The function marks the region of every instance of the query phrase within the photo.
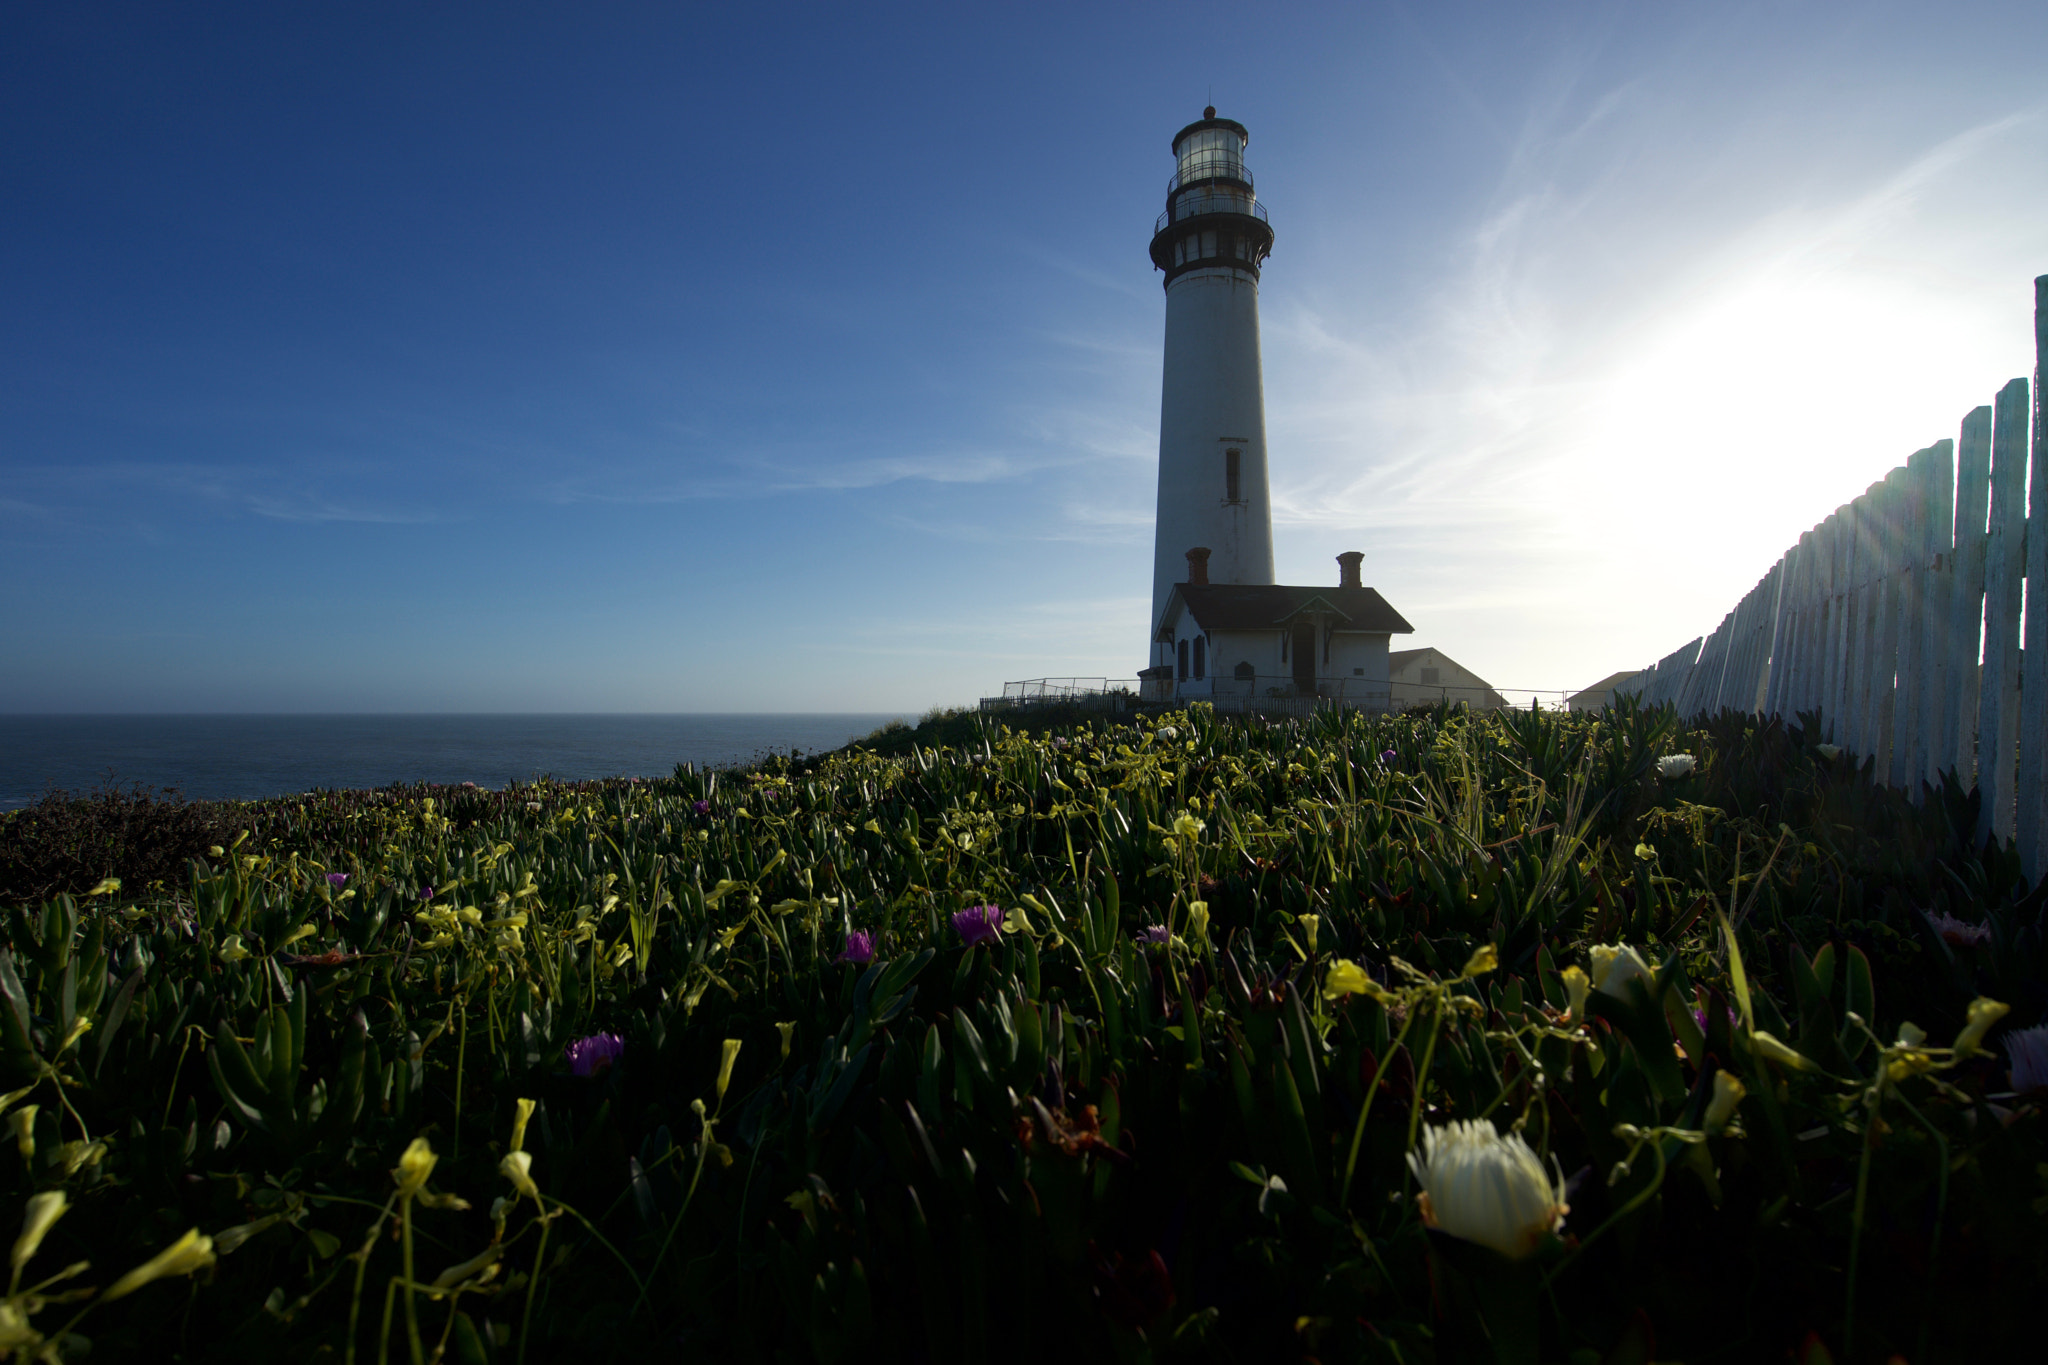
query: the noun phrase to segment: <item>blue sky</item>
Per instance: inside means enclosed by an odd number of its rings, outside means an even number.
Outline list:
[[[1336,552],[1363,549],[1365,575],[1437,646],[1504,688],[1577,688],[1710,629],[1795,537],[2032,366],[2032,276],[2048,271],[2048,6],[2015,5],[1231,5],[1192,3],[1065,6],[11,5],[0,18],[0,711],[898,710],[971,700],[1011,678],[1132,674],[1144,661],[1164,299],[1145,249],[1171,167],[1168,139],[1208,101],[1252,130],[1248,156],[1279,239],[1261,288],[1280,578],[1334,583]]]

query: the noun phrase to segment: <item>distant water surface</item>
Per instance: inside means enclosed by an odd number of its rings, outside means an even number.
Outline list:
[[[830,750],[871,732],[893,718],[891,714],[489,715],[118,715],[0,716],[0,811],[31,803],[50,787],[83,792],[107,783],[175,788],[192,799],[254,799],[321,788],[364,788],[403,782],[475,783],[494,788],[544,775],[566,780],[621,776],[668,776],[683,761],[703,766],[746,761],[774,752]]]

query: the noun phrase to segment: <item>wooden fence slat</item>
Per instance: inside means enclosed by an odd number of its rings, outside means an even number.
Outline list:
[[[1947,684],[1948,654],[1946,628],[1952,566],[1952,533],[1955,455],[1953,440],[1944,439],[1930,448],[1923,499],[1920,593],[1917,634],[1919,691],[1914,743],[1916,792],[1921,783],[1938,784],[1945,758],[1941,743],[1945,721],[1944,702]]]
[[[1981,405],[1965,417],[1960,430],[1953,542],[1957,564],[1948,624],[1950,673],[1946,695],[1948,712],[1944,725],[1944,738],[1949,750],[1948,761],[1966,791],[1977,781],[1975,747],[1979,693],[1979,669],[1990,478],[1992,408]]]
[[[2019,732],[2021,739],[2016,790],[2016,823],[2019,848],[2026,876],[2036,880],[2048,874],[2048,401],[2041,390],[2048,379],[2048,274],[2035,279],[2035,331],[2038,361],[2035,369],[2029,516],[2025,535],[2026,615],[2024,626]],[[2028,686],[2028,664],[2030,660],[2032,684]]]
[[[2030,420],[2029,385],[2025,379],[2014,379],[2001,389],[1995,401],[1993,419],[1990,526],[1986,557],[1984,639],[1977,742],[1979,787],[1983,795],[1978,834],[2003,840],[2013,838],[2018,732],[2018,641],[2024,561],[2024,490]]]

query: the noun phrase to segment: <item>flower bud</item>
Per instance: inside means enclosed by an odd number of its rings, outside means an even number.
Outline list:
[[[1575,965],[1566,968],[1562,974],[1563,981],[1567,991],[1569,1004],[1568,1019],[1574,1025],[1584,1024],[1586,1017],[1586,1004],[1591,988],[1590,979],[1582,969]]]
[[[122,1276],[101,1297],[101,1303],[118,1299],[157,1279],[188,1274],[214,1264],[216,1258],[212,1248],[212,1239],[201,1234],[194,1227],[175,1243],[155,1257]]]
[[[728,1087],[733,1068],[742,1046],[742,1039],[724,1039],[722,1046],[722,1057],[716,1084],[716,1095],[721,1101]]]
[[[1623,944],[1593,946],[1590,953],[1592,964],[1590,979],[1594,990],[1619,999],[1628,999],[1627,986],[1630,981],[1642,980],[1646,987],[1654,980],[1654,972],[1632,946]]]
[[[1798,1071],[1814,1070],[1814,1065],[1809,1059],[1763,1030],[1755,1030],[1751,1036],[1751,1046],[1754,1053],[1768,1060]]]
[[[1298,921],[1303,927],[1309,953],[1312,957],[1316,952],[1320,917],[1312,914],[1299,916]]]
[[[1735,1074],[1725,1069],[1715,1072],[1713,1095],[1706,1110],[1702,1125],[1705,1131],[1711,1134],[1722,1132],[1732,1119],[1739,1103],[1747,1093],[1745,1085]]]
[[[30,1198],[24,1215],[22,1229],[14,1245],[12,1253],[12,1266],[17,1275],[39,1249],[42,1242],[54,1223],[68,1210],[67,1195],[61,1189],[37,1194]]]
[[[28,1103],[13,1111],[9,1116],[20,1155],[24,1161],[33,1159],[36,1149],[33,1125],[39,1106]]]
[[[530,1119],[536,1107],[535,1100],[518,1097],[515,1101],[515,1115],[509,1145],[510,1150],[516,1152],[522,1150],[524,1136]]]

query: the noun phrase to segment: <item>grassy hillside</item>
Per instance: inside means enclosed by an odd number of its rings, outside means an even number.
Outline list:
[[[1794,728],[1731,715],[1685,727],[1667,712],[1322,717],[1288,724],[1222,723],[1200,709],[1118,727],[1097,720],[1030,736],[960,714],[818,758],[652,781],[354,792],[154,813],[206,846],[167,869],[161,839],[114,839],[84,810],[0,818],[0,866],[38,866],[46,880],[6,909],[0,980],[1,1181],[25,1217],[0,1343],[110,1359],[701,1359],[1529,1361],[2005,1359],[2037,1334],[2012,1289],[2048,1275],[2042,1115],[2043,892],[2026,892],[2009,850],[1973,851],[1971,801],[1951,787],[1914,806]]]

